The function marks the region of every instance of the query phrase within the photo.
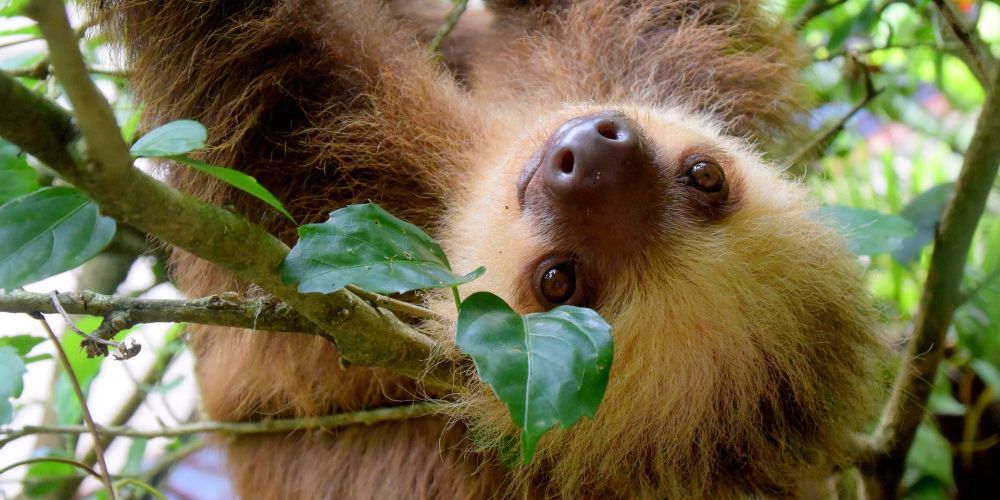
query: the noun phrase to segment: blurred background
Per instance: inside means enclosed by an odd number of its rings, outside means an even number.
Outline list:
[[[878,301],[885,329],[901,344],[909,333],[926,273],[934,229],[960,167],[985,95],[977,69],[972,68],[933,0],[834,0],[830,1],[778,0],[768,4],[799,27],[800,38],[812,60],[806,76],[816,104],[804,120],[813,139],[778,164],[810,187],[818,203],[837,220],[864,265],[869,288]],[[938,372],[929,410],[907,459],[904,487],[907,498],[1000,498],[1000,399],[1000,257],[1000,198],[992,196],[976,233],[965,272],[963,298],[948,336],[947,358]],[[128,332],[144,346],[141,354],[128,362],[89,360],[76,348],[78,338],[64,335],[63,344],[84,386],[96,421],[153,429],[189,421],[197,416],[197,397],[182,324],[141,326]],[[232,498],[222,471],[223,457],[198,436],[179,439],[116,439],[108,452],[111,471],[151,483],[171,498]],[[27,366],[23,393],[12,401],[11,427],[41,424],[80,424],[80,409],[52,358],[53,346],[18,336],[44,337],[36,321],[25,315],[0,314],[0,344],[22,349]],[[180,298],[165,276],[162,251],[128,234],[117,236],[109,250],[83,267],[26,287],[34,292],[89,290],[148,298]],[[0,68],[35,90],[64,104],[58,84],[48,75],[46,47],[32,21],[17,15],[21,0],[0,0]],[[0,497],[65,498],[75,495],[103,497],[98,481],[84,479],[77,469],[60,463],[33,463],[0,473]],[[133,138],[141,107],[127,93],[128,74],[122,71],[111,48],[70,3],[92,75],[114,107],[127,140]],[[92,447],[88,435],[75,439],[58,436],[27,437],[0,447],[0,469],[30,457],[50,455],[83,459]],[[1000,58],[1000,2],[993,0],[949,0],[947,4],[984,48]],[[0,204],[35,184],[54,182],[45,168],[0,139],[0,193]],[[99,319],[77,318],[80,328],[96,328]],[[58,316],[49,317],[53,325],[64,325]]]

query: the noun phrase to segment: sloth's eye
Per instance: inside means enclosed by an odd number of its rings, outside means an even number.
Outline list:
[[[707,161],[699,161],[692,166],[688,172],[685,180],[687,184],[695,188],[704,192],[713,193],[722,191],[725,185],[725,177],[722,168],[717,164]]]
[[[577,287],[575,271],[573,264],[569,262],[563,262],[555,265],[544,266],[539,268],[540,274],[538,277],[537,291],[541,298],[550,304],[559,305],[567,302],[574,297]]]

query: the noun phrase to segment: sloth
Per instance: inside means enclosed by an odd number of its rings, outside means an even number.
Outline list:
[[[486,266],[485,276],[460,288],[461,295],[490,290],[524,314],[567,304],[594,308],[611,324],[616,353],[608,388],[595,418],[545,435],[531,465],[505,463],[502,450],[517,435],[506,409],[485,384],[474,382],[450,395],[384,369],[342,365],[334,346],[313,336],[195,327],[191,338],[205,413],[213,419],[240,421],[322,415],[447,396],[457,402],[447,414],[328,431],[242,437],[225,440],[231,474],[243,498],[727,497],[815,495],[830,475],[852,463],[851,436],[872,419],[880,390],[877,371],[885,352],[858,265],[839,236],[815,215],[807,192],[769,162],[794,142],[804,104],[799,73],[802,63],[792,31],[753,0],[658,0],[494,1],[466,13],[443,49],[443,60],[425,49],[447,8],[433,2],[309,0],[263,1],[104,0],[90,7],[123,47],[147,127],[186,117],[205,123],[212,140],[202,159],[246,171],[282,199],[298,221],[317,221],[345,204],[372,200],[438,237],[458,273]],[[193,172],[167,166],[172,184],[210,202],[238,211],[293,244],[296,228],[257,201]],[[235,290],[251,296],[262,292],[204,261],[177,251],[172,268],[176,282],[192,296]],[[431,293],[418,299],[450,320],[418,326],[448,346],[452,341],[454,307],[449,298]]]

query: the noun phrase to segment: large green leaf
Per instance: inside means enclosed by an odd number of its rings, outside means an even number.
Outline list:
[[[185,154],[191,151],[204,148],[207,137],[207,132],[203,125],[196,121],[190,120],[178,120],[166,124],[150,131],[134,143],[130,150],[131,154],[138,157],[165,157]]]
[[[14,146],[0,139],[0,204],[38,189],[37,175],[34,169],[29,166],[23,154]]]
[[[902,209],[899,215],[912,223],[916,229],[914,234],[904,239],[897,250],[893,253],[893,257],[902,264],[907,264],[917,259],[923,247],[932,242],[944,208],[949,199],[955,183],[950,182],[937,185],[921,193]]]
[[[76,190],[67,186],[43,189],[13,200],[0,207],[0,289],[10,290],[24,284],[39,280],[73,268],[85,262],[98,253],[110,242],[117,227],[112,219],[99,215],[97,206]]]
[[[299,291],[306,293],[312,292],[329,293],[351,284],[376,293],[400,293],[418,289],[450,287],[468,282],[480,276],[485,270],[480,268],[464,276],[453,273],[446,257],[438,244],[418,227],[395,217],[376,205],[370,203],[349,206],[332,212],[325,223],[305,225],[299,228],[299,240],[283,263],[282,272],[286,283],[299,282]]]
[[[515,424],[523,430],[521,441],[522,456],[526,463],[532,459],[538,441],[545,432],[556,426],[567,428],[584,416],[593,418],[606,389],[613,357],[613,345],[610,327],[594,310],[570,306],[561,306],[550,311],[519,316],[501,298],[486,292],[478,292],[462,301],[458,320],[456,343],[461,350],[472,357],[482,379],[489,384],[508,408]]]
[[[20,396],[23,388],[23,376],[26,370],[23,362],[17,351],[12,347],[4,346],[0,348],[0,425],[10,424],[13,416],[13,408],[9,400]]]
[[[294,222],[293,218],[278,199],[270,192],[258,183],[255,178],[233,169],[213,165],[181,155],[168,157],[175,161],[191,167],[214,177],[263,201]]]
[[[877,210],[839,206],[822,207],[816,211],[819,218],[830,222],[845,238],[851,251],[859,255],[874,255],[892,252],[899,248],[903,241],[915,233],[916,229],[912,223],[899,216],[882,213]]]

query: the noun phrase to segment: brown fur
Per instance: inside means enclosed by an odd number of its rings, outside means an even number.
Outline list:
[[[427,34],[431,22],[410,16],[394,1],[396,19],[380,2],[292,1],[103,1],[134,73],[133,89],[145,104],[147,126],[190,117],[207,125],[212,144],[204,159],[249,172],[281,198],[300,222],[321,220],[330,209],[370,198],[440,237],[459,272],[485,263],[489,273],[461,291],[491,290],[524,311],[538,310],[519,279],[521,267],[557,245],[536,220],[518,215],[513,185],[526,160],[564,119],[599,109],[622,109],[669,154],[688,148],[724,151],[740,202],[731,214],[713,223],[681,209],[640,254],[625,256],[614,277],[602,280],[599,309],[613,325],[617,349],[611,384],[597,419],[543,438],[534,466],[504,469],[493,454],[512,431],[505,409],[479,384],[464,393],[451,426],[443,416],[321,433],[233,439],[228,461],[244,498],[486,497],[524,491],[555,496],[786,495],[814,482],[848,460],[847,433],[860,429],[870,412],[873,359],[882,352],[872,333],[872,313],[854,263],[835,235],[811,218],[800,188],[784,180],[738,136],[771,151],[779,150],[799,108],[798,55],[789,31],[773,22],[755,1],[687,0],[544,2],[495,2],[497,14],[475,13],[457,35],[470,50],[449,52],[449,63],[464,85],[428,59],[414,28]],[[211,418],[235,420],[312,415],[394,404],[421,398],[415,383],[380,369],[339,367],[335,348],[313,337],[203,328],[192,337],[205,409]],[[260,203],[185,169],[171,172],[174,184],[218,205],[232,206],[292,243],[295,228]],[[177,280],[191,295],[254,290],[206,262],[181,254],[174,263]],[[452,326],[426,326],[433,333],[447,339]],[[451,315],[445,302],[432,297],[428,303]]]

